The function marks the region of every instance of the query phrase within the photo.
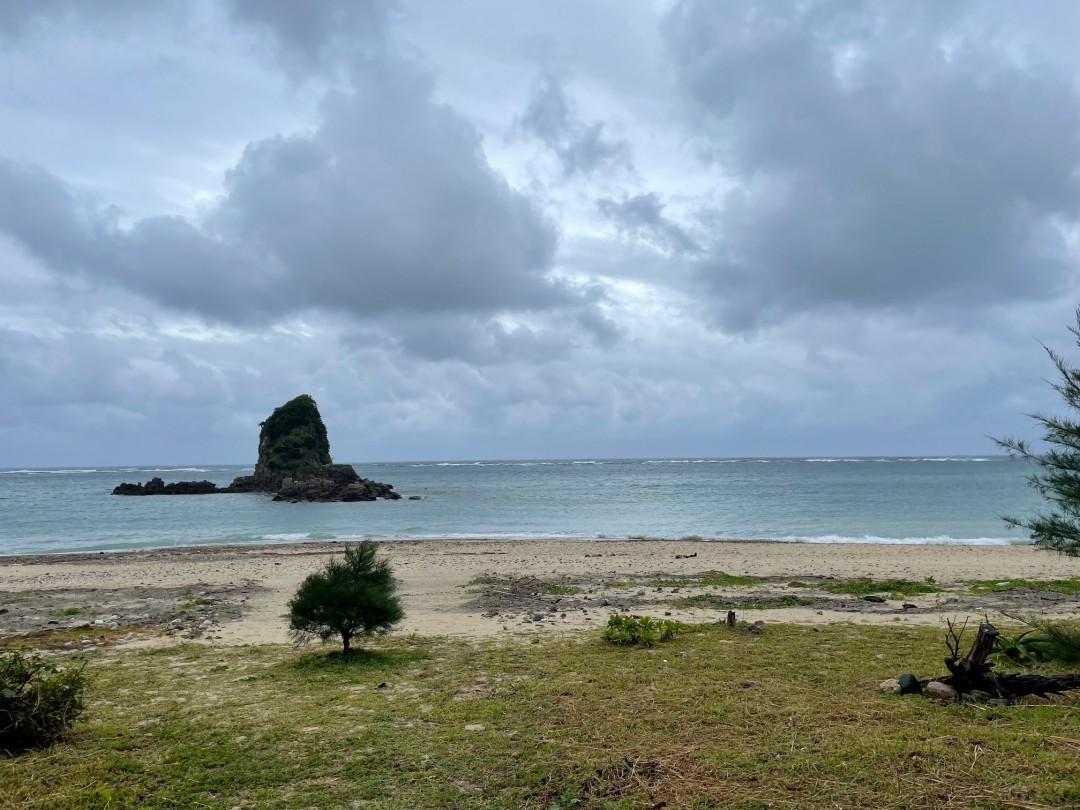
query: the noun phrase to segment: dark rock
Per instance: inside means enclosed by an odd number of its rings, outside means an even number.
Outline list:
[[[910,603],[902,603],[902,609],[907,610],[917,609],[918,607],[917,605]]]
[[[901,694],[913,694],[921,692],[921,686],[917,678],[914,674],[906,673],[900,675],[898,679]]]
[[[750,681],[745,681],[740,684],[741,688],[747,689],[756,688],[760,686],[760,684],[756,682]]]
[[[883,597],[875,595],[869,595],[862,597],[863,601],[875,603],[885,603],[887,600]]]
[[[273,500],[292,502],[348,502],[401,499],[393,486],[361,478],[351,465],[332,463],[326,429],[314,400],[309,395],[301,395],[274,410],[270,417],[260,425],[259,455],[253,475],[236,477],[229,487],[220,488],[208,481],[166,483],[157,476],[145,484],[120,484],[112,492],[118,495],[149,495],[243,493],[263,492],[275,494]]]
[[[408,496],[408,500],[413,501],[418,501],[422,499],[421,496],[418,495]]]
[[[214,483],[206,480],[200,481],[183,481],[167,484],[159,477],[155,477],[144,484],[135,484],[123,483],[114,488],[111,494],[136,496],[153,495],[178,495],[201,494],[214,494],[220,491]]]

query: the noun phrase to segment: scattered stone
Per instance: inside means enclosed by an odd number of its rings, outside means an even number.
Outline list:
[[[943,702],[950,702],[956,700],[958,693],[952,686],[938,681],[931,681],[925,687],[924,692],[927,697],[939,700]]]
[[[902,609],[907,610],[917,609],[919,607],[915,604],[911,603],[902,603]]]
[[[60,621],[56,620],[50,620],[46,623],[49,625],[58,625]]]
[[[880,691],[885,694],[901,694],[902,692],[899,680],[895,679],[889,679],[882,682],[879,687]]]
[[[536,613],[531,616],[531,621],[536,622],[542,622],[545,618],[545,614],[541,613]]]
[[[824,632],[825,629],[824,626],[819,624],[820,625],[816,625],[812,628],[813,632],[820,633]]]
[[[472,732],[483,731],[485,730],[485,725],[478,723],[473,723],[471,724],[467,724],[464,726],[464,730]]]
[[[901,688],[901,694],[913,694],[921,691],[921,686],[916,675],[909,673],[899,675],[898,682]]]
[[[748,689],[756,688],[760,686],[760,684],[756,682],[750,681],[745,681],[740,683],[741,688]]]
[[[750,634],[761,635],[765,627],[765,624],[763,620],[758,620],[749,626],[749,630]]]
[[[388,683],[386,682],[382,682],[376,686],[377,689],[384,689],[388,687]]]
[[[408,497],[408,500],[413,501],[418,501],[422,499],[422,496],[417,495],[413,495]]]
[[[869,595],[862,597],[863,601],[875,603],[885,603],[887,600],[883,597],[876,595]]]
[[[697,552],[690,554],[679,554],[675,555],[675,560],[697,558]]]

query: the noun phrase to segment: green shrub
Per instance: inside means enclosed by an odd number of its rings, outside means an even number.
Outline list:
[[[82,711],[85,682],[83,666],[62,668],[50,663],[35,655],[27,657],[17,652],[0,654],[0,750],[13,754],[33,748],[47,747],[60,739]]]
[[[1020,636],[1026,657],[1071,664],[1080,663],[1080,620],[1052,620],[1030,615],[1016,615],[1005,613],[1011,618],[1020,620],[1033,630]],[[1006,641],[999,645],[1004,648]],[[1002,649],[1005,654],[1009,654],[1006,650]]]
[[[353,637],[388,632],[405,616],[396,593],[396,583],[388,560],[376,558],[377,544],[371,541],[364,541],[358,545],[346,547],[343,559],[331,558],[323,571],[311,574],[303,581],[293,599],[288,603],[291,632],[295,641],[302,644],[315,636],[325,641],[336,635],[342,639],[344,654],[349,654]]]
[[[647,616],[625,616],[612,614],[603,633],[604,640],[611,644],[621,646],[639,646],[650,647],[657,643],[673,639],[678,633],[687,630],[686,626],[679,622],[665,619],[657,620]]]

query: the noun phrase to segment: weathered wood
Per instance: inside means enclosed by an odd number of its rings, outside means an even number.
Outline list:
[[[999,632],[989,621],[982,623],[967,655],[961,658],[959,650],[966,623],[959,626],[950,621],[945,641],[951,655],[944,660],[951,675],[932,679],[953,687],[961,697],[972,692],[981,692],[997,698],[1012,699],[1029,695],[1037,695],[1042,697],[1080,688],[1080,673],[1051,676],[1010,673],[997,674],[993,672],[993,663],[986,660],[994,649]],[[917,681],[918,689],[924,689],[929,681]]]
[[[728,610],[726,618],[726,622],[727,626],[731,627],[735,627],[736,623],[736,615],[734,610]]]
[[[985,622],[980,625],[975,639],[968,653],[960,663],[961,669],[970,674],[981,672],[985,667],[987,658],[992,652],[999,632],[991,623]]]

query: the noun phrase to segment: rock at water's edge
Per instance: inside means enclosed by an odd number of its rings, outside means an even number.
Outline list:
[[[259,492],[275,493],[275,501],[370,501],[378,499],[398,500],[402,497],[389,485],[361,478],[351,465],[332,463],[326,429],[314,399],[308,395],[301,395],[275,409],[269,418],[260,425],[259,455],[253,475],[237,477],[228,487],[220,488],[210,481],[165,483],[157,476],[144,485],[123,483],[112,490],[115,495],[204,494]]]

